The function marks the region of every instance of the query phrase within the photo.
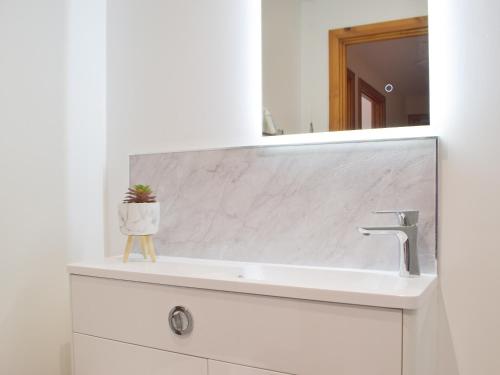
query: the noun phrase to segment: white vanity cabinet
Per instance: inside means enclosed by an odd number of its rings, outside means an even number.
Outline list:
[[[401,357],[402,315],[401,310],[308,301],[168,286],[74,275],[72,279],[73,332],[162,350],[286,373],[324,375],[336,374],[355,375],[368,372],[373,375],[401,375]],[[183,306],[189,310],[193,318],[193,331],[185,336],[179,336],[173,333],[169,325],[169,313],[175,306]]]
[[[207,375],[207,360],[190,356],[176,354],[168,352],[90,336],[78,334],[73,334],[74,356],[74,375]]]
[[[80,334],[74,334],[73,340],[74,350],[74,375],[207,375],[288,375],[286,374],[244,366],[210,360],[158,350]]]
[[[210,360],[208,364],[208,371],[209,375],[288,375],[290,374],[279,373],[271,371],[253,368],[249,367],[220,362]]]
[[[317,295],[313,289],[293,288],[234,279],[188,277],[185,270],[178,276],[160,272],[158,265],[145,265],[141,272],[129,271],[134,265],[118,265],[115,269],[74,266],[70,268],[72,301],[74,349],[74,375],[185,375],[288,375],[433,375],[432,346],[434,331],[429,323],[433,321],[430,308],[407,310],[400,308],[346,303],[341,301],[375,301],[374,293],[351,293],[344,289],[325,297],[342,302],[307,299],[307,292],[313,297]],[[414,287],[425,281],[403,280],[402,285],[408,289],[381,296],[380,303],[395,304],[395,297],[408,293],[407,302],[416,303],[412,296],[419,291]],[[387,284],[392,291],[399,278],[389,279],[369,284],[372,288]],[[176,322],[172,318],[172,311],[182,311],[182,319]],[[296,289],[302,298],[289,297]],[[184,332],[174,333],[179,322]],[[348,275],[356,281],[364,275]],[[338,280],[346,275],[340,273],[331,280]],[[258,291],[267,291],[275,295],[265,295]]]

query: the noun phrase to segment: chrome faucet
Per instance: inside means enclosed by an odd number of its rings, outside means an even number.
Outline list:
[[[415,210],[397,210],[395,211],[376,211],[375,214],[396,214],[399,221],[399,226],[362,227],[358,228],[361,233],[366,236],[375,235],[396,235],[400,242],[400,277],[415,277],[420,275],[417,247],[417,239],[418,229],[417,225],[418,221],[419,211]]]

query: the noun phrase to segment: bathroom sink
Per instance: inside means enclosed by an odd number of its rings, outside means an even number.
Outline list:
[[[264,295],[311,300],[393,308],[418,309],[435,288],[437,281],[436,275],[424,275],[414,278],[401,278],[398,272],[370,271],[364,270],[282,265],[167,257],[159,257],[158,263],[152,263],[136,258],[131,258],[129,263],[123,263],[120,257],[110,257],[97,262],[76,263],[68,266],[69,272],[73,274],[186,287],[227,291],[232,292]]]

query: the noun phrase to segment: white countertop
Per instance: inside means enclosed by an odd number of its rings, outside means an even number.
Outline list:
[[[401,278],[397,272],[370,271],[347,269],[280,265],[167,257],[159,257],[157,263],[131,257],[128,263],[123,263],[120,257],[111,257],[100,261],[76,263],[68,265],[68,273],[80,275],[185,287],[290,298],[391,308],[410,309],[417,309],[425,303],[426,298],[436,287],[438,278],[434,275],[423,275],[417,278]]]

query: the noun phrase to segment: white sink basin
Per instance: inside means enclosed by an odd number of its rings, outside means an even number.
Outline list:
[[[156,264],[132,257],[128,263],[123,263],[119,257],[111,257],[98,262],[72,264],[68,266],[69,273],[82,275],[187,287],[217,290],[311,300],[405,309],[416,309],[423,305],[425,299],[435,288],[437,281],[436,275],[423,275],[417,278],[401,278],[397,272],[386,272],[314,267],[279,265],[166,257],[160,257]]]

